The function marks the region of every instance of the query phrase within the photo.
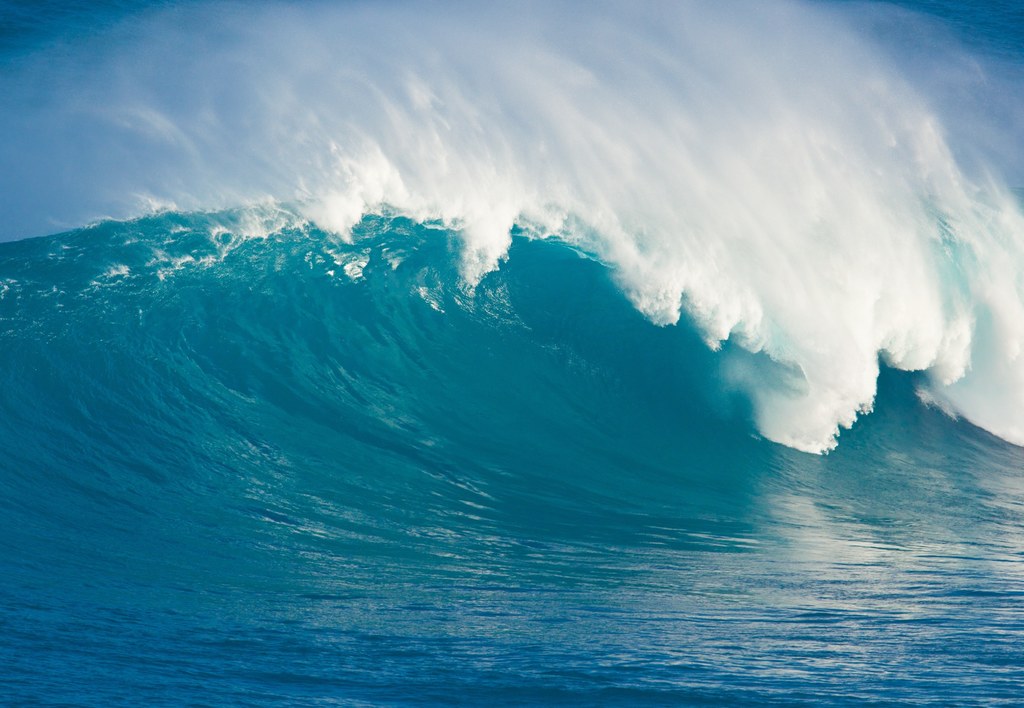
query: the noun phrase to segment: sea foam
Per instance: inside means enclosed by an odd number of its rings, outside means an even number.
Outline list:
[[[562,238],[610,265],[625,294],[654,323],[668,325],[689,317],[713,348],[729,339],[755,358],[724,352],[728,382],[749,396],[762,435],[812,453],[833,448],[839,432],[872,406],[880,364],[929,372],[931,399],[1012,442],[1024,445],[1024,218],[992,146],[1001,125],[981,123],[976,111],[957,111],[955,97],[968,101],[999,85],[982,61],[970,59],[975,78],[938,89],[934,75],[899,62],[841,6],[741,3],[653,3],[637,6],[524,3],[502,8],[410,3],[369,6],[204,4],[136,17],[103,35],[9,60],[0,87],[10,100],[0,112],[0,204],[10,237],[38,234],[105,216],[128,217],[162,204],[195,211],[269,202],[297,205],[300,214],[344,238],[365,213],[387,209],[461,229],[461,272],[470,286],[501,265],[516,225],[538,236]],[[964,67],[965,53],[952,49],[920,61]]]

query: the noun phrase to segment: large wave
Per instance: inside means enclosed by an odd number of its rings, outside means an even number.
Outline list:
[[[1015,162],[992,150],[1013,140],[1013,130],[961,103],[994,104],[1002,84],[996,67],[956,51],[918,57],[874,40],[854,11],[876,18],[883,10],[786,3],[652,3],[636,6],[520,3],[500,9],[432,4],[259,6],[215,2],[137,16],[96,37],[7,58],[0,86],[8,105],[0,114],[0,198],[8,237],[35,234],[105,216],[121,218],[160,208],[203,210],[257,203],[283,204],[346,240],[366,213],[394,212],[459,230],[461,277],[470,288],[507,257],[513,231],[561,239],[613,267],[617,284],[641,312],[659,325],[690,319],[711,348],[722,348],[723,386],[746,392],[759,430],[770,439],[810,452],[832,449],[839,431],[873,406],[880,360],[891,367],[928,372],[921,395],[1011,441],[1024,445],[1024,247],[1024,217],[1006,179]],[[1020,114],[1013,99],[1002,99],[1000,116]],[[924,22],[903,18],[914,31],[928,31]],[[951,71],[924,71],[927,62]]]
[[[354,226],[349,244],[278,209],[208,214],[171,213],[0,245],[0,616],[4,688],[13,700],[94,705],[275,702],[464,703],[770,703],[811,695],[816,703],[1015,700],[1021,684],[1020,548],[1024,547],[1019,449],[922,405],[913,390],[923,376],[882,369],[877,413],[859,422],[828,457],[810,456],[754,437],[743,396],[725,395],[730,365],[771,370],[774,364],[729,342],[713,353],[693,326],[653,327],[622,295],[609,269],[563,244],[514,236],[507,262],[469,289],[457,267],[461,235],[398,217],[369,217]]]

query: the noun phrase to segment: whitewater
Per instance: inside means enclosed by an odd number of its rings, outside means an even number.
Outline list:
[[[852,29],[843,15],[878,10],[777,3],[768,8],[740,3],[715,7],[656,3],[635,12],[607,4],[580,14],[567,5],[523,4],[501,10],[455,5],[260,6],[204,5],[164,11],[97,39],[82,38],[67,58],[51,52],[14,61],[1,87],[16,111],[4,111],[4,208],[12,235],[35,235],[105,216],[137,216],[146,207],[206,210],[272,200],[298,204],[308,219],[344,238],[363,215],[390,208],[421,221],[439,220],[463,233],[462,274],[471,286],[506,257],[513,226],[571,242],[614,268],[619,283],[638,309],[660,325],[694,320],[712,348],[729,339],[779,365],[781,374],[752,374],[738,366],[734,383],[752,399],[760,432],[768,438],[809,452],[834,448],[838,431],[872,406],[880,359],[896,369],[929,371],[928,397],[1013,443],[1024,443],[1024,300],[1021,207],[984,140],[999,125],[973,125],[958,102],[1010,100],[1004,110],[1020,121],[1020,100],[985,95],[1008,89],[954,49],[939,56],[931,71],[953,74],[952,86],[917,86],[915,72]],[[1021,137],[1017,124],[1000,139],[1001,146]]]
[[[12,703],[133,704],[681,703],[686,704],[1014,704],[1024,689],[1024,476],[1024,45],[1022,9],[1007,1],[976,10],[941,2],[513,3],[496,7],[462,2],[107,2],[86,7],[57,1],[0,7],[0,576],[0,693]]]

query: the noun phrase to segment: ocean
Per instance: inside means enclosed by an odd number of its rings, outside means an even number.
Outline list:
[[[709,2],[475,4],[458,2],[50,2],[0,5],[0,557],[0,703],[7,705],[1022,705],[1024,694],[1024,10],[1018,2]]]

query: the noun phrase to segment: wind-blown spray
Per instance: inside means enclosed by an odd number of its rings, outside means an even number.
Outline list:
[[[345,239],[363,215],[387,209],[424,222],[438,220],[462,232],[461,271],[468,285],[476,283],[505,259],[513,227],[569,242],[613,267],[617,282],[638,309],[659,325],[690,317],[712,348],[729,339],[760,358],[731,357],[728,380],[749,396],[762,435],[809,452],[833,448],[839,430],[872,406],[880,364],[931,373],[928,396],[1008,440],[1024,444],[1024,257],[1022,212],[980,145],[950,144],[946,134],[967,135],[947,100],[931,102],[934,86],[894,62],[839,9],[794,3],[650,3],[628,8],[607,3],[583,14],[572,4],[516,4],[504,8],[398,3],[380,6],[210,4],[144,15],[77,46],[69,58],[52,48],[12,61],[0,88],[20,109],[0,112],[2,203],[9,236],[35,234],[105,216],[123,218],[156,208],[203,210],[277,201]]]

